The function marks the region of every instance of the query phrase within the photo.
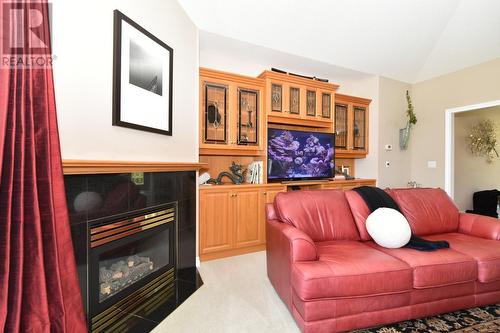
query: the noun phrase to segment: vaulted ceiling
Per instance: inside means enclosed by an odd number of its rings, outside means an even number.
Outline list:
[[[412,83],[421,81],[500,57],[500,0],[250,0],[178,0],[197,26],[202,30],[343,67]]]

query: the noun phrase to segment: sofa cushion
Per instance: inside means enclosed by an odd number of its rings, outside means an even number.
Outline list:
[[[280,193],[276,196],[274,204],[277,215],[282,222],[292,225],[306,233],[314,241],[351,240],[358,240],[359,236],[348,204],[343,191],[341,190],[317,190],[315,191],[296,191],[284,193]]]
[[[477,269],[475,260],[471,257],[467,255],[451,249],[442,249],[431,252],[423,252],[407,248],[389,249],[378,246],[375,242],[367,242],[366,244],[374,248],[403,261],[409,265],[413,270],[413,287],[417,289],[435,287],[461,283],[475,281],[477,277]]]
[[[352,190],[350,190],[345,192],[345,195],[348,202],[357,228],[360,236],[361,240],[370,240],[372,239],[368,232],[366,228],[366,221],[367,217],[371,214],[371,212],[364,200],[358,193]]]
[[[453,202],[446,193],[442,189],[426,188],[418,188],[416,189],[394,189],[386,191],[396,200],[403,214],[407,219],[410,224],[413,234],[419,236],[442,233],[455,232],[458,230],[459,218],[459,211]]]
[[[303,300],[307,300],[323,298],[354,297],[372,295],[380,295],[392,293],[404,292],[412,290],[412,270],[408,265],[397,259],[357,241],[335,241],[331,242],[317,242],[318,261],[298,262],[293,264],[292,273],[292,283],[295,293]]]
[[[458,233],[447,233],[449,234],[433,235],[426,238],[434,240],[440,239],[448,241],[452,249],[471,257],[474,258],[477,264],[478,276],[478,282],[487,283],[500,280],[500,241],[480,238]]]

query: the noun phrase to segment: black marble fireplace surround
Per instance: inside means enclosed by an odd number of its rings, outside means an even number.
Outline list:
[[[203,284],[196,267],[196,174],[192,171],[177,172],[159,172],[77,175],[65,175],[65,183],[74,247],[82,294],[90,331],[103,332],[149,332]]]

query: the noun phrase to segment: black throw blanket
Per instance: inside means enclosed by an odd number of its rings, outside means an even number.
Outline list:
[[[377,187],[366,186],[363,186],[352,189],[360,195],[367,205],[371,212],[373,212],[379,208],[389,208],[394,209],[402,213],[398,205],[391,196],[381,189]],[[422,251],[434,251],[443,248],[449,248],[449,243],[446,241],[432,241],[423,239],[412,234],[409,243],[404,246],[404,247]]]

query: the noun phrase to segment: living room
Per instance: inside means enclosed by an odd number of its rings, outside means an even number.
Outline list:
[[[500,332],[500,289],[499,150],[497,139],[500,132],[500,3],[488,0],[402,1],[231,1],[167,0],[134,1],[2,0],[2,45],[0,75],[0,332]]]

